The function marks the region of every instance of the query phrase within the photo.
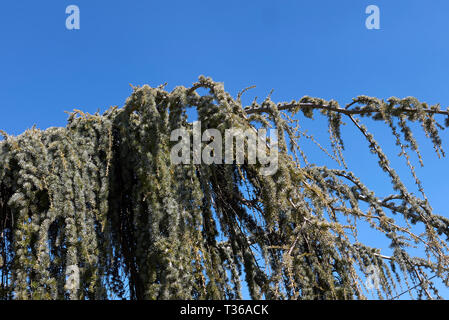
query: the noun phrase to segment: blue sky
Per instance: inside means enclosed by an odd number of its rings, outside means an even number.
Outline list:
[[[379,0],[303,1],[164,1],[88,1],[84,0],[62,1],[1,1],[0,9],[0,128],[11,134],[18,134],[35,124],[40,128],[65,125],[67,115],[63,112],[77,108],[88,112],[103,111],[111,105],[122,105],[131,92],[130,84],[155,86],[167,82],[169,90],[178,85],[189,86],[201,73],[224,83],[227,90],[234,94],[247,86],[256,85],[247,98],[264,97],[274,88],[272,98],[277,101],[288,101],[307,95],[336,100],[343,104],[362,94],[381,98],[413,96],[433,104],[449,105],[448,75],[449,67],[449,2],[445,0],[406,0],[384,1]],[[417,169],[435,211],[447,216],[448,159],[437,159],[430,144],[419,135],[426,167]],[[369,169],[377,163],[356,130],[345,128],[342,136],[347,142],[346,157],[354,172],[376,191],[388,193],[388,179],[379,171]],[[402,172],[403,160],[396,159],[397,150],[387,128],[373,123],[375,133]],[[365,26],[365,8],[372,3],[380,8],[380,30],[368,30]],[[66,7],[72,4],[79,6],[81,15],[81,30],[66,30]],[[310,124],[310,132],[327,139],[325,126]],[[445,146],[449,145],[449,136],[446,130],[442,135]],[[405,181],[413,188],[413,180],[406,177]]]

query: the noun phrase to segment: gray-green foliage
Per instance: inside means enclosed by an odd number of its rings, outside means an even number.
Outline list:
[[[448,115],[437,106],[429,107],[413,98],[382,100],[361,96],[342,109],[336,102],[307,97],[288,103],[275,104],[270,98],[245,108],[225,91],[222,85],[202,76],[191,88],[179,87],[168,93],[163,87],[135,87],[124,108],[112,108],[103,114],[88,115],[78,110],[71,113],[66,128],[31,129],[16,137],[5,134],[0,144],[0,260],[1,278],[0,299],[104,299],[115,297],[138,299],[241,299],[241,277],[243,273],[252,298],[283,299],[345,299],[364,298],[364,280],[362,275],[371,264],[378,268],[380,277],[379,298],[392,298],[403,287],[412,288],[417,297],[439,297],[429,275],[434,273],[448,285],[449,264],[446,239],[449,235],[449,219],[433,214],[425,194],[420,199],[408,191],[374,138],[355,116],[359,115],[385,121],[392,130],[393,135],[422,190],[407,152],[408,147],[420,154],[408,122],[419,121],[440,155],[444,154],[438,132],[442,127],[435,121],[434,115]],[[280,147],[279,169],[272,177],[259,174],[260,164],[209,165],[199,164],[172,165],[170,161],[170,132],[182,126],[192,129],[186,118],[186,107],[196,107],[203,129],[252,128],[256,125],[278,128]],[[381,198],[371,191],[350,171],[310,165],[298,139],[309,136],[299,130],[297,112],[312,118],[316,109],[328,118],[333,154],[327,153],[345,167],[342,151],[344,147],[340,129],[343,117],[348,117],[367,139],[369,147],[379,160],[379,165],[390,177],[395,194]],[[394,254],[388,257],[356,240],[357,220],[365,220],[389,240]],[[407,251],[415,243],[422,245],[425,257],[415,257]],[[412,226],[415,222],[424,225],[425,232],[415,235]],[[392,218],[392,213],[402,215],[405,221],[402,225]],[[210,94],[198,95],[197,88],[207,88]]]

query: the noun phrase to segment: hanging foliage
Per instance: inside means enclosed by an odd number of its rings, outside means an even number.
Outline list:
[[[201,76],[191,88],[179,87],[168,93],[163,87],[135,87],[123,108],[114,107],[102,114],[86,114],[78,110],[71,113],[66,128],[50,128],[43,131],[33,128],[18,136],[5,135],[0,144],[0,299],[241,299],[243,281],[253,299],[364,299],[366,294],[365,279],[375,267],[378,297],[391,299],[407,288],[415,298],[438,298],[438,292],[433,281],[440,279],[448,287],[449,258],[448,253],[449,219],[434,214],[416,175],[407,150],[411,149],[422,159],[409,123],[419,122],[438,154],[444,156],[439,131],[445,128],[436,122],[435,116],[446,117],[445,127],[449,126],[449,111],[422,103],[413,98],[381,100],[360,95],[343,108],[337,102],[307,97],[287,103],[274,103],[269,96],[260,104],[255,101],[248,107],[241,106],[241,94],[235,99],[218,83]],[[229,128],[252,129],[272,126],[278,130],[278,170],[272,175],[261,174],[262,163],[200,164],[173,164],[169,155],[175,142],[170,141],[171,131],[182,127],[191,132],[194,126],[187,121],[186,108],[195,107],[203,130],[213,128],[222,133]],[[366,139],[368,147],[378,159],[379,167],[389,176],[395,193],[382,197],[372,191],[346,167],[343,155],[344,146],[340,127],[346,117]],[[327,153],[341,165],[339,169],[309,164],[299,139],[312,137],[300,131],[300,112],[310,118],[317,112],[328,119],[332,151]],[[408,191],[374,137],[360,121],[360,115],[383,121],[388,125],[422,192],[419,197]],[[387,256],[357,240],[357,224],[364,221],[389,242],[392,254]],[[210,92],[201,96],[196,92],[200,87]],[[422,251],[410,250],[411,246],[419,246]]]

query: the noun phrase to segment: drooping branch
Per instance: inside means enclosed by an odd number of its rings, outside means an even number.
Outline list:
[[[319,104],[311,102],[291,102],[289,103],[285,102],[277,104],[277,109],[281,111],[287,110],[314,109],[332,111],[347,115],[362,115],[374,113],[381,113],[380,106],[376,105],[372,105],[354,109],[348,109],[348,107],[358,103],[364,103],[364,99],[355,98],[352,103],[348,104],[347,108],[343,108],[325,104]],[[256,106],[248,106],[244,108],[245,114],[264,113],[268,113],[271,109],[266,107]],[[431,114],[437,114],[449,116],[449,107],[445,110],[441,110],[436,107],[431,108],[422,110],[426,113]],[[419,110],[415,108],[400,107],[395,110],[396,113],[415,113]],[[309,98],[302,98],[307,100]]]

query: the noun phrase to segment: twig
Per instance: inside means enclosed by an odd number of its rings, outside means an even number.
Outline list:
[[[392,298],[391,300],[395,300],[396,299],[413,289],[414,289],[419,286],[423,283],[423,281],[413,287],[408,289],[400,294]],[[435,275],[428,279],[429,280],[430,280],[438,276],[436,275]]]

